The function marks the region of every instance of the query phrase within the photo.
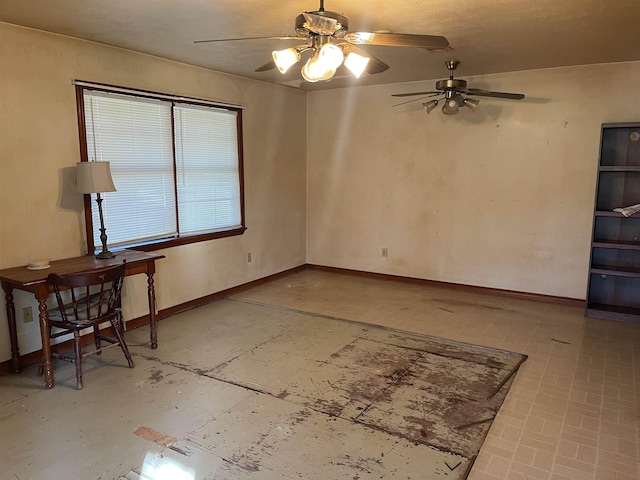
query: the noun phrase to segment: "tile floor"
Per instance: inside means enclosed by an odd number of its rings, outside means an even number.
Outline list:
[[[492,426],[468,480],[526,479],[581,480],[638,480],[640,476],[640,325],[586,318],[581,308],[465,292],[458,290],[310,270],[254,289],[235,297],[251,301],[324,314],[485,346],[527,354],[529,358],[522,366],[506,399]]]
[[[580,308],[376,279],[308,270],[233,296],[234,303],[272,304],[286,309],[306,311],[527,354],[529,358],[521,368],[491,428],[468,479],[472,480],[507,479],[627,480],[640,478],[639,462],[640,374],[640,326],[585,318]],[[33,366],[18,375],[7,375],[0,378],[0,479],[20,480],[61,478],[72,463],[77,471],[101,473],[88,477],[80,475],[73,478],[115,478],[141,463],[140,452],[148,448],[149,441],[131,433],[144,424],[181,438],[247,398],[247,392],[229,384],[216,385],[188,370],[203,360],[203,348],[193,349],[210,335],[222,335],[230,341],[218,351],[204,349],[208,364],[246,348],[246,339],[231,309],[204,329],[193,326],[194,320],[225,308],[220,302],[160,321],[160,349],[154,352],[143,345],[149,334],[144,328],[126,333],[136,359],[136,369],[127,369],[122,362],[96,357],[86,370],[84,391],[74,391],[73,366],[57,366],[58,388],[45,392]],[[115,440],[96,433],[107,428],[128,433]],[[159,356],[171,373],[158,368]],[[203,407],[202,398],[217,399]]]

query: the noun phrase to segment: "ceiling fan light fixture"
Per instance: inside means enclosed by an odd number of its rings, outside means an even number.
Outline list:
[[[437,107],[438,103],[438,100],[431,100],[422,104],[428,114]]]
[[[320,62],[328,68],[335,70],[343,63],[344,59],[344,55],[342,49],[338,46],[334,44],[330,43],[325,43],[320,49],[318,54],[318,58]]]
[[[344,61],[344,65],[348,68],[355,77],[355,78],[359,79],[362,74],[366,68],[370,60],[370,57],[366,57],[355,53],[354,52],[350,52]]]
[[[450,73],[450,78],[437,81],[435,87],[436,91],[424,91],[407,93],[391,94],[395,97],[425,96],[444,95],[442,110],[443,114],[450,115],[458,114],[461,107],[467,107],[473,111],[476,110],[480,101],[473,98],[466,98],[461,94],[516,100],[521,100],[525,98],[525,94],[492,91],[473,88],[467,88],[467,81],[460,79],[454,79],[453,72],[459,63],[458,61],[452,60],[445,63]],[[438,102],[433,100],[422,104],[425,109],[428,113],[434,109]],[[402,105],[417,100],[422,100],[418,98],[392,106]]]
[[[287,72],[289,68],[300,60],[300,54],[297,49],[293,48],[287,48],[286,50],[272,51],[272,56],[275,64],[278,70],[283,74]]]
[[[455,98],[450,98],[452,99],[447,99],[442,108],[442,112],[447,115],[453,115],[459,112],[459,107],[458,103]]]
[[[318,51],[305,63],[301,70],[301,73],[304,79],[309,82],[313,82],[329,80],[334,76],[336,69],[328,65],[319,58]]]
[[[476,110],[479,103],[479,100],[476,99],[466,98],[465,97],[463,105],[470,108],[473,112],[474,111]]]

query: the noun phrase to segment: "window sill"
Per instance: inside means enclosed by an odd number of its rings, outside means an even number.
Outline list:
[[[246,231],[247,227],[241,227],[233,230],[222,231],[190,235],[186,235],[176,238],[161,239],[148,242],[129,245],[120,246],[113,248],[113,250],[126,249],[131,249],[148,252],[169,248],[177,246],[195,243],[217,239],[241,235]]]

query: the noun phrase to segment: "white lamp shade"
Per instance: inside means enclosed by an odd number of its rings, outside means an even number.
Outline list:
[[[81,162],[77,163],[77,192],[84,194],[116,191],[112,178],[110,168],[110,162],[93,161],[95,162]]]

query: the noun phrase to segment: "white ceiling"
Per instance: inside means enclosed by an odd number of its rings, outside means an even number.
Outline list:
[[[457,76],[475,75],[563,66],[640,60],[640,0],[325,0],[325,9],[343,14],[349,17],[349,31],[373,31],[386,30],[395,33],[444,35],[454,50],[436,53],[410,48],[362,46],[365,50],[391,66],[388,71],[354,81],[340,71],[332,81],[313,84],[301,81],[299,69],[294,67],[284,76],[276,70],[259,73],[253,71],[270,60],[271,51],[297,44],[286,40],[247,40],[231,42],[194,44],[194,40],[262,36],[294,35],[294,20],[300,12],[318,10],[320,0],[0,0],[0,21],[80,38],[133,50],[233,74],[310,90],[413,81],[447,77],[444,61],[454,59],[461,61]]]

